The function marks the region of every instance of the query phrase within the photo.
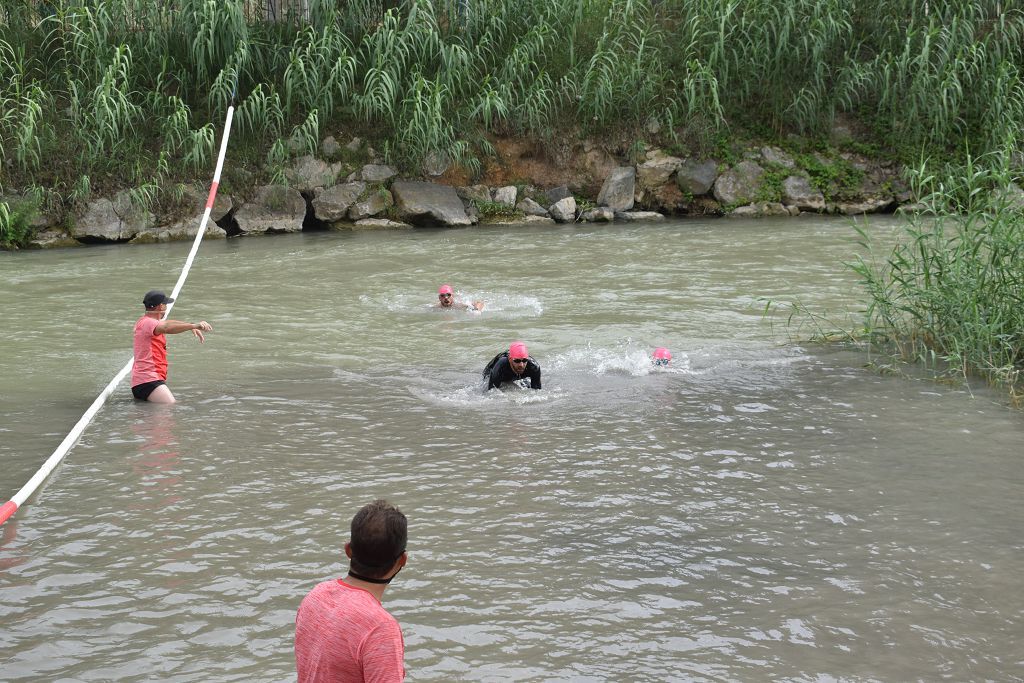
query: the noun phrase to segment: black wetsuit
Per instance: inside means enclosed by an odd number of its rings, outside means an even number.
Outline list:
[[[531,389],[541,389],[541,370],[539,364],[530,356],[522,374],[517,374],[512,370],[508,357],[508,352],[504,351],[493,358],[483,370],[483,374],[487,381],[487,390],[500,387],[501,383],[529,379]]]

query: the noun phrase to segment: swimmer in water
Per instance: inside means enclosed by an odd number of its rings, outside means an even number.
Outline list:
[[[485,303],[481,300],[476,300],[469,304],[455,299],[453,290],[450,285],[444,284],[439,287],[438,292],[438,303],[434,307],[441,309],[466,310],[479,312],[483,310]]]
[[[655,366],[668,366],[671,360],[672,356],[669,350],[663,347],[659,347],[654,350],[652,361]]]
[[[516,382],[520,380],[528,380],[531,388],[537,390],[541,389],[541,370],[539,364],[529,356],[526,346],[523,342],[513,342],[510,346],[508,351],[504,351],[495,356],[483,370],[483,374],[487,381],[487,390],[498,387],[507,382]]]

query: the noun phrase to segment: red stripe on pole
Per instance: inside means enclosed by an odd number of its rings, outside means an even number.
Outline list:
[[[12,500],[6,502],[3,506],[0,506],[0,525],[12,516],[18,508],[18,505]]]
[[[205,208],[212,208],[215,200],[215,198],[219,183],[217,182],[213,182],[210,190]]]

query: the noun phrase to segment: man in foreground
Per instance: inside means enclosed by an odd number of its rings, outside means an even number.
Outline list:
[[[203,333],[213,330],[211,325],[205,321],[195,323],[172,320],[162,320],[169,303],[173,303],[174,299],[166,296],[162,291],[152,290],[144,295],[143,304],[146,312],[136,323],[134,329],[134,362],[132,370],[131,385],[133,396],[137,399],[156,403],[171,404],[175,403],[175,398],[166,383],[168,367],[165,335],[192,331],[202,344],[205,340]]]
[[[476,300],[469,304],[455,299],[453,289],[449,284],[444,284],[439,287],[438,294],[439,303],[435,306],[442,309],[482,311],[485,303],[481,300]]]
[[[321,582],[302,599],[297,615],[294,646],[299,683],[387,683],[404,680],[404,642],[398,622],[381,605],[382,596],[388,584],[407,562],[407,519],[399,509],[384,500],[378,500],[359,509],[351,523],[351,540],[345,544],[345,553],[351,561],[346,578]]]
[[[503,351],[493,358],[484,369],[483,374],[487,382],[487,390],[500,387],[503,383],[510,382],[529,381],[530,388],[537,390],[541,389],[541,370],[539,364],[529,356],[526,346],[523,342],[518,341],[511,344],[508,351]]]

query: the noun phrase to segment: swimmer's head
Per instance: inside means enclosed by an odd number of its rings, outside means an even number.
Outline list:
[[[669,350],[663,347],[659,347],[655,349],[653,356],[653,363],[657,366],[667,366],[671,360],[672,356]]]
[[[510,363],[516,363],[516,362],[524,359],[528,360],[529,354],[525,342],[517,341],[510,344],[508,355]],[[521,368],[526,363],[518,363],[517,365]]]
[[[441,307],[450,307],[454,300],[453,288],[447,284],[442,284],[438,290],[438,296]]]

